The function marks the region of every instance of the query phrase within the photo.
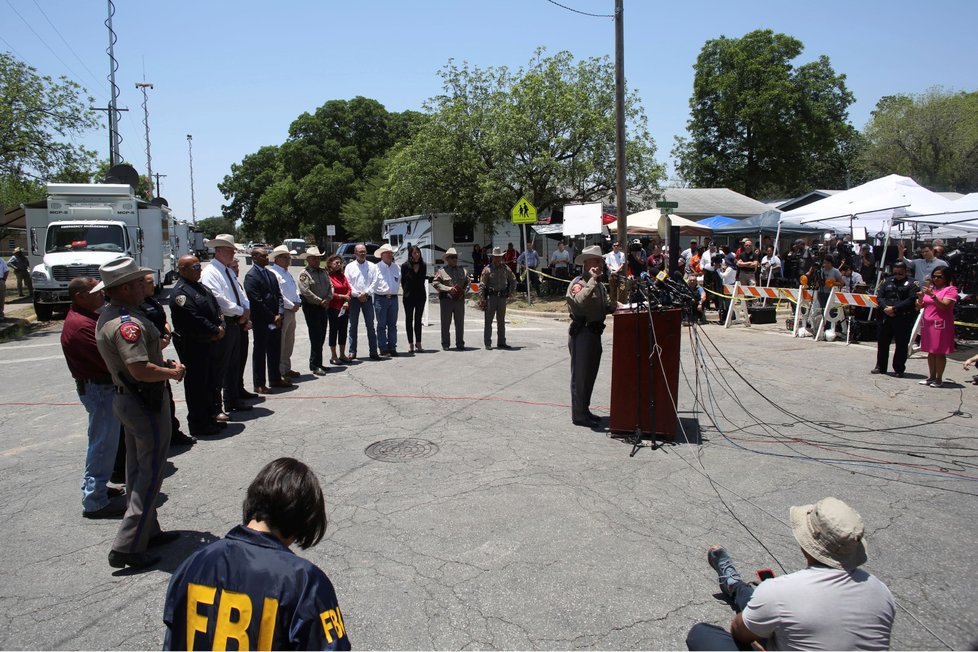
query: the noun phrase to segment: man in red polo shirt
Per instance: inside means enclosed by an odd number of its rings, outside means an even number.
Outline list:
[[[126,510],[125,500],[111,500],[123,492],[110,489],[107,484],[112,472],[119,442],[120,424],[113,411],[114,387],[111,376],[97,348],[96,339],[97,312],[105,302],[102,290],[92,295],[90,291],[98,282],[92,278],[75,278],[69,283],[68,292],[72,303],[65,320],[61,338],[61,342],[68,367],[75,381],[80,400],[88,413],[88,446],[82,486],[83,516],[87,518],[107,518],[123,514]]]

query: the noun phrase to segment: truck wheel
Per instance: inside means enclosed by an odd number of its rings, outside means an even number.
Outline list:
[[[36,316],[39,321],[48,321],[52,319],[53,311],[53,306],[49,304],[40,304],[35,301],[33,305]]]

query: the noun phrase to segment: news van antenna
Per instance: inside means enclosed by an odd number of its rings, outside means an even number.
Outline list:
[[[142,105],[144,113],[144,121],[146,145],[146,156],[147,176],[149,187],[149,197],[158,196],[158,189],[154,193],[152,164],[151,166],[150,132],[148,120],[148,100],[147,89],[154,89],[153,84],[145,82],[137,82],[135,85],[137,89],[141,89],[143,94],[143,100]]]
[[[108,109],[109,117],[110,153],[110,166],[116,166],[124,160],[120,154],[122,139],[119,129],[119,113],[118,104],[119,90],[115,80],[115,74],[119,67],[118,62],[114,55],[114,45],[117,41],[117,37],[112,27],[112,18],[115,12],[113,0],[107,0],[108,8],[108,16],[105,23],[109,33],[109,45],[107,51],[110,61],[110,69],[109,78],[111,89],[110,101]]]

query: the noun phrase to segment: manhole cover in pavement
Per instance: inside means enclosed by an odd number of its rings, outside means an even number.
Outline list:
[[[439,450],[438,445],[430,441],[410,438],[395,438],[376,442],[368,446],[365,450],[367,456],[378,461],[389,462],[403,462],[430,457],[436,454]]]

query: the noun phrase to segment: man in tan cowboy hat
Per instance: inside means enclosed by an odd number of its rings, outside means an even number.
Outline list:
[[[103,310],[97,323],[96,342],[117,390],[112,409],[124,428],[127,455],[126,468],[128,507],[108,556],[109,565],[118,568],[129,566],[139,568],[155,564],[160,557],[146,553],[148,548],[175,540],[179,535],[175,532],[163,532],[157,520],[156,507],[171,436],[170,404],[166,380],[182,381],[185,373],[184,365],[163,358],[159,331],[138,307],[145,297],[146,287],[144,276],[154,270],[138,266],[132,258],[126,257],[102,265],[99,269],[102,281],[90,291],[95,294],[104,288],[111,302]]]
[[[693,627],[687,637],[689,650],[734,650],[765,638],[764,649],[888,650],[895,613],[895,604],[889,589],[878,579],[860,568],[867,560],[867,547],[862,517],[843,501],[828,496],[814,504],[791,507],[790,514],[792,532],[807,562],[806,569],[764,581],[756,588],[744,581],[724,548],[714,545],[708,552],[708,561],[717,573],[721,592],[732,601],[737,612],[729,633],[717,626],[701,623]]]
[[[302,298],[302,309],[309,333],[310,347],[309,368],[315,375],[323,376],[328,372],[323,365],[323,347],[325,342],[327,325],[327,309],[333,296],[333,286],[326,271],[320,265],[322,253],[317,246],[308,247],[305,253],[306,266],[299,275],[298,284],[299,293]]]
[[[273,264],[268,267],[278,278],[283,300],[284,310],[281,329],[281,342],[279,366],[281,375],[286,378],[294,378],[299,376],[298,372],[292,369],[291,357],[294,349],[296,322],[296,314],[301,308],[301,298],[296,280],[289,271],[293,253],[285,245],[279,245],[272,250],[271,255]]]
[[[571,361],[572,423],[582,426],[596,426],[600,419],[590,411],[589,406],[602,355],[601,337],[606,315],[612,311],[612,305],[607,292],[599,280],[604,266],[604,260],[600,245],[585,247],[575,260],[575,265],[582,265],[582,274],[571,281],[565,297],[572,321],[569,331],[568,345]]]
[[[460,351],[464,350],[464,324],[466,287],[468,283],[468,276],[466,270],[458,264],[458,254],[454,247],[447,249],[443,257],[445,265],[437,271],[433,278],[433,287],[439,294],[442,348],[447,351],[450,347],[450,330],[453,319],[455,323],[455,337],[456,349]]]
[[[496,319],[497,333],[497,348],[504,349],[512,348],[507,344],[505,329],[505,317],[507,301],[515,290],[516,282],[515,275],[504,262],[504,253],[501,247],[495,247],[492,251],[491,265],[483,269],[480,280],[480,303],[485,309],[484,332],[484,342],[486,350],[491,350],[492,321]]]

